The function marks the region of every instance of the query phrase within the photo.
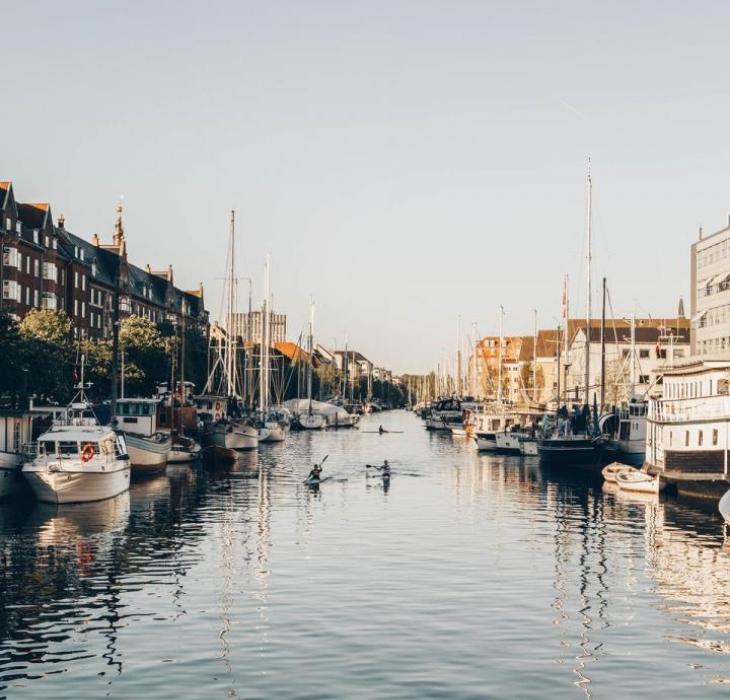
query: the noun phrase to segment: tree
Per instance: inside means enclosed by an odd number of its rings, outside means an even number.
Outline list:
[[[73,363],[72,324],[65,312],[40,309],[34,309],[27,314],[20,325],[20,334],[24,342],[25,362],[29,370],[28,387],[31,392],[62,403],[70,400],[73,387]]]
[[[157,383],[166,379],[169,375],[169,361],[164,339],[155,324],[148,320],[137,316],[130,316],[122,321],[120,332],[120,347],[125,356],[124,363],[125,393],[146,396],[153,394]]]
[[[6,313],[0,313],[0,348],[2,348],[2,360],[0,364],[0,396],[16,396],[25,389],[24,385],[24,373],[26,357],[24,344],[16,321]]]

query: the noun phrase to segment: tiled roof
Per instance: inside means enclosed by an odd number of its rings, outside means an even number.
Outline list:
[[[43,227],[49,207],[48,203],[21,203],[17,205],[18,211],[18,218],[22,221],[23,225],[33,229],[39,229]]]

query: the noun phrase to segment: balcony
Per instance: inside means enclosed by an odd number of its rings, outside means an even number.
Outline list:
[[[648,418],[654,421],[673,423],[693,422],[699,420],[722,420],[730,418],[730,395],[717,395],[700,398],[688,399],[672,399],[650,400]]]

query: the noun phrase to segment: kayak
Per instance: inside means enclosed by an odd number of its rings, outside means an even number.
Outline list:
[[[308,478],[304,480],[304,483],[308,485],[319,485],[319,484],[333,478],[330,476],[327,477],[319,478]]]

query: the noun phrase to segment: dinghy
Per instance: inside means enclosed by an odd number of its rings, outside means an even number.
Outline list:
[[[605,481],[611,483],[617,483],[617,475],[625,471],[635,471],[634,468],[628,466],[619,462],[613,462],[602,469],[602,475]]]
[[[656,494],[663,490],[664,486],[659,478],[642,471],[630,470],[624,471],[619,471],[616,475],[616,482],[621,490],[641,493]]]

